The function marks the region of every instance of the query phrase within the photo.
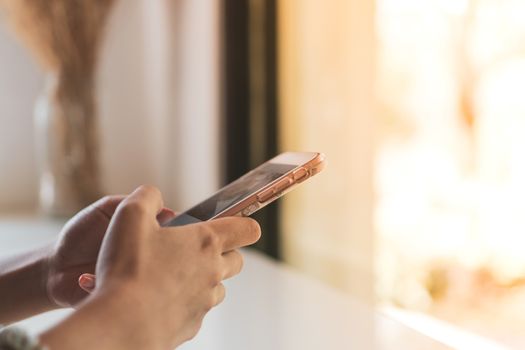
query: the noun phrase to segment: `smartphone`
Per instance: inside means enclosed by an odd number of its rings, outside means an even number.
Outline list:
[[[230,216],[248,216],[272,202],[298,185],[321,171],[325,165],[325,158],[322,153],[308,152],[285,152],[273,158],[247,173],[238,179],[224,187],[207,199],[179,215],[164,226],[179,226]]]

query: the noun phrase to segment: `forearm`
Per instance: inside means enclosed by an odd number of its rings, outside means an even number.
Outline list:
[[[47,268],[47,262],[49,247],[45,247],[37,250],[11,257],[0,262],[0,324],[8,324],[42,312],[48,311],[57,307],[49,300],[46,288]]]
[[[109,349],[114,350],[125,349],[129,350],[136,349],[167,349],[166,344],[161,343],[164,337],[157,335],[158,330],[152,325],[156,322],[151,318],[157,315],[151,315],[151,310],[139,300],[134,300],[126,293],[119,293],[107,297],[95,295],[87,300],[80,308],[60,323],[40,335],[40,340],[42,344],[52,350],[69,349],[97,349],[102,350]]]

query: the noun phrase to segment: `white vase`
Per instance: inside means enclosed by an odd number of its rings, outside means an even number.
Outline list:
[[[34,115],[37,159],[39,172],[39,194],[40,208],[47,214],[54,216],[70,216],[100,197],[100,188],[98,176],[96,124],[92,84],[85,83],[88,79],[61,79],[59,74],[51,74],[48,78],[43,92],[36,102]]]

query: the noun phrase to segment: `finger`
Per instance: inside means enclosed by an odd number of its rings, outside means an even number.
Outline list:
[[[250,218],[232,217],[227,217],[206,222],[219,236],[222,243],[222,249],[224,253],[244,246],[250,245],[258,241],[261,235],[260,225],[254,220]]]
[[[157,220],[161,226],[162,226],[170,221],[174,218],[175,218],[177,214],[172,210],[168,208],[164,207],[161,211],[157,216]]]
[[[225,286],[221,283],[219,283],[214,289],[214,306],[216,306],[222,302],[225,298]]]
[[[103,198],[92,204],[92,207],[100,212],[109,220],[110,220],[118,206],[126,197],[125,195],[113,195],[111,196],[107,196]]]
[[[222,254],[224,265],[224,272],[223,279],[227,279],[239,274],[242,269],[243,265],[243,256],[238,250],[233,250]]]
[[[140,215],[152,216],[154,218],[160,213],[163,207],[163,201],[161,193],[156,187],[148,185],[142,185],[121,202],[117,209],[120,212],[125,216],[129,216],[128,220],[131,221],[141,220]]]
[[[79,286],[85,291],[89,293],[93,292],[95,288],[96,284],[96,279],[95,275],[89,274],[85,273],[87,274],[83,274],[79,277],[78,282]]]

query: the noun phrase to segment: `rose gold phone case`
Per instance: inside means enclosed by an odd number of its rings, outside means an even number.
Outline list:
[[[234,216],[248,216],[260,209],[269,204],[294,188],[299,184],[312,177],[324,169],[325,165],[325,156],[321,153],[315,153],[313,158],[307,162],[298,166],[253,194],[214,217],[215,218]],[[271,162],[276,157],[263,164]]]

